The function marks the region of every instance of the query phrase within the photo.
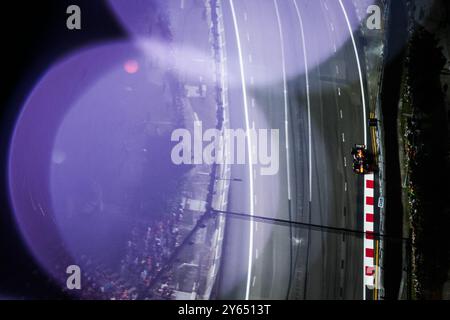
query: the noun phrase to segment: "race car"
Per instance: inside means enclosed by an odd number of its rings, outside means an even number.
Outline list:
[[[361,145],[355,144],[355,145],[352,149],[351,153],[353,158],[353,163],[352,167],[354,172],[357,174],[365,174],[369,173],[373,171],[373,165],[372,156],[368,153],[365,145]]]

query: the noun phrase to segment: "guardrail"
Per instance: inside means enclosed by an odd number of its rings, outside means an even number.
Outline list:
[[[214,74],[216,86],[217,126],[222,133],[228,128],[229,124],[228,87],[225,42],[221,0],[205,0],[206,15],[208,23],[211,26],[210,39],[212,54],[214,61]],[[223,164],[219,164],[215,165],[213,180],[214,186],[214,191],[211,206],[213,210],[226,211],[228,203],[228,195],[230,184],[230,177],[231,173],[227,158],[229,155],[226,153],[228,140],[223,139],[223,144],[220,144],[218,153],[223,155],[224,159]],[[226,218],[222,213],[217,216],[217,228],[213,237],[212,246],[214,249],[210,267],[207,273],[207,282],[205,292],[200,297],[204,299],[209,299],[211,295],[212,289],[216,280],[221,258],[224,233]]]

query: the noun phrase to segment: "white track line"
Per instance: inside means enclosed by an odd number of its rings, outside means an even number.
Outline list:
[[[289,131],[288,112],[287,91],[286,66],[285,59],[284,42],[283,33],[279,11],[277,0],[273,0],[275,8],[277,19],[280,39],[282,62],[283,84],[284,103],[285,121],[285,137],[286,159],[287,171],[288,199],[291,200],[290,177],[290,170],[289,147]]]
[[[339,0],[340,5],[342,9],[348,28],[351,38],[357,63],[359,76],[361,93],[362,97],[363,112],[364,134],[364,144],[367,145],[367,139],[366,118],[366,111],[365,94],[364,83],[363,83],[361,67],[359,58],[358,51],[355,40],[353,35],[353,31],[346,11],[344,6],[342,2],[342,0]]]
[[[238,25],[233,0],[230,0],[230,4],[234,27],[239,59],[240,73],[242,85],[243,102],[244,102],[245,123],[247,132],[250,132],[248,104],[247,103],[247,93],[243,57],[240,38]],[[245,299],[249,300],[250,295],[252,266],[253,262],[253,243],[254,223],[251,218],[249,225],[250,225],[249,232],[249,252],[248,265],[246,289]],[[254,216],[254,205],[253,201],[254,189],[253,185],[252,154],[251,148],[252,144],[251,138],[251,134],[246,134],[247,142],[247,146],[249,158],[248,160],[249,176],[250,211],[249,212],[250,216]]]
[[[300,25],[301,34],[303,50],[304,61],[305,69],[306,87],[307,95],[308,122],[308,134],[309,142],[308,140],[309,156],[309,200],[312,201],[312,153],[311,155],[312,149],[312,142],[311,115],[310,94],[309,77],[308,68],[308,64],[307,57],[305,39],[303,25],[303,21],[297,4],[295,0],[293,1],[299,21]]]
[[[362,97],[363,111],[364,135],[364,144],[367,145],[367,139],[366,118],[366,107],[365,98],[364,83],[363,83],[361,67],[359,58],[358,51],[355,40],[353,35],[353,31],[346,11],[344,6],[342,2],[342,0],[339,0],[340,5],[342,9],[348,28],[351,38],[357,63],[359,76],[361,93]],[[365,284],[363,288],[363,299],[366,300]]]

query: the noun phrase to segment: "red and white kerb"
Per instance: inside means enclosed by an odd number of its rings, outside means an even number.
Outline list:
[[[366,174],[364,177],[364,230],[365,234],[364,239],[364,284],[371,289],[375,286],[375,250],[373,233],[374,231],[374,174]]]

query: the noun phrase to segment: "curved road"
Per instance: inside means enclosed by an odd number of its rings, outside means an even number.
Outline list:
[[[351,229],[362,230],[362,204],[363,180],[352,173],[350,152],[352,145],[365,143],[367,133],[365,126],[367,121],[362,94],[364,90],[362,69],[355,55],[356,42],[351,41],[348,20],[355,19],[352,6],[341,5],[339,1],[253,0],[223,0],[223,6],[228,72],[235,80],[229,91],[231,124],[233,128],[279,129],[280,139],[279,173],[273,176],[262,176],[257,165],[232,165],[232,175],[244,181],[231,183],[229,211]],[[228,216],[221,270],[218,298],[244,299],[363,299],[363,244],[360,238],[246,220]],[[338,42],[344,33],[348,39],[341,47]],[[324,52],[329,52],[329,57],[323,61],[319,60]],[[251,146],[258,141],[250,141]]]

